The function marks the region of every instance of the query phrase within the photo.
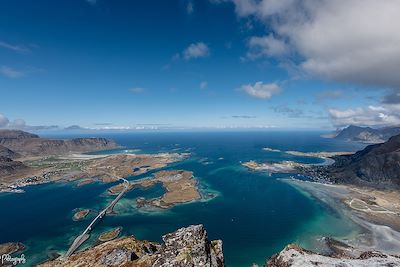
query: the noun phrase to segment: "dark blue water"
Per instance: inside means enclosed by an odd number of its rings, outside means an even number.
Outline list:
[[[91,242],[103,231],[112,227],[123,226],[123,234],[133,234],[139,238],[160,241],[163,234],[191,224],[204,224],[211,239],[222,239],[224,243],[224,252],[227,266],[250,266],[253,262],[261,264],[270,256],[281,249],[288,243],[295,242],[312,248],[320,235],[343,236],[350,235],[357,228],[351,222],[289,185],[277,179],[286,175],[277,175],[269,176],[264,173],[252,172],[241,166],[241,163],[249,160],[278,162],[284,160],[292,160],[305,163],[320,163],[320,159],[292,156],[284,153],[263,151],[264,147],[282,150],[311,151],[353,151],[359,149],[359,145],[345,143],[319,137],[320,133],[308,132],[237,132],[187,133],[152,133],[114,134],[106,136],[112,138],[127,149],[140,149],[141,153],[176,152],[191,152],[191,157],[185,161],[168,166],[167,169],[181,169],[193,171],[200,184],[203,193],[211,192],[217,196],[211,199],[177,206],[166,211],[139,210],[135,209],[135,199],[140,196],[151,198],[161,196],[165,190],[159,185],[147,190],[136,189],[126,195],[116,206],[117,215],[107,216],[92,233]],[[0,242],[19,241],[26,243],[29,247],[25,254],[31,263],[45,259],[46,253],[53,250],[65,251],[75,236],[84,229],[89,220],[75,222],[71,220],[74,208],[90,208],[99,211],[110,199],[104,192],[110,185],[97,183],[77,188],[70,184],[52,184],[29,187],[24,194],[8,194],[0,195],[0,205],[7,215],[0,221]],[[68,138],[73,136],[62,136]]]

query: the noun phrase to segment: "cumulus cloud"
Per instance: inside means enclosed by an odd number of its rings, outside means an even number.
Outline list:
[[[328,112],[333,124],[338,127],[343,127],[348,125],[369,126],[395,126],[400,124],[400,106],[373,106],[371,105],[367,107],[351,108],[342,110],[333,108],[329,109],[328,108]]]
[[[281,90],[280,86],[276,83],[264,83],[260,81],[252,85],[252,84],[241,85],[241,90],[245,92],[249,95],[256,98],[265,99],[269,99],[274,95],[278,94]]]
[[[24,76],[24,72],[20,71],[17,70],[7,66],[2,65],[4,66],[0,66],[0,74],[8,78],[14,79],[19,78],[23,76]]]
[[[270,56],[274,54],[274,43],[277,47],[285,47],[278,42],[283,42],[295,52],[299,70],[307,74],[345,82],[353,82],[369,86],[388,87],[400,89],[400,76],[397,72],[400,68],[400,32],[397,27],[400,23],[400,17],[397,12],[400,8],[400,1],[396,0],[379,1],[375,0],[271,0],[229,0],[234,3],[237,15],[241,17],[253,16],[267,25],[274,33],[273,40],[269,32],[263,39],[254,39],[260,48],[260,54]],[[281,48],[276,51],[282,52]]]
[[[205,43],[201,42],[197,42],[199,43],[193,43],[188,46],[182,53],[182,57],[186,60],[201,58],[203,58],[209,56],[210,52],[208,47]]]
[[[267,36],[261,37],[251,37],[248,42],[249,51],[246,54],[245,59],[253,60],[265,56],[271,57],[276,56],[281,56],[286,55],[289,51],[289,46],[282,40],[275,38],[271,33]]]
[[[21,119],[16,119],[12,121],[11,121],[4,115],[0,113],[0,128],[9,129],[16,129],[29,131],[42,130],[56,129],[59,127],[55,125],[39,125],[35,126],[29,125],[26,124],[25,120]]]
[[[145,90],[144,88],[140,87],[132,87],[134,88],[130,88],[129,91],[132,93],[139,94],[144,92]]]
[[[208,84],[208,82],[207,81],[203,81],[201,82],[199,87],[201,88],[199,89],[203,89],[207,88]]]

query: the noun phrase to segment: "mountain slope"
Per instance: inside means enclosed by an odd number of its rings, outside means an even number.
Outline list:
[[[332,166],[325,167],[329,177],[333,182],[340,183],[350,183],[366,185],[387,186],[393,186],[400,187],[400,134],[392,137],[385,143],[367,146],[366,148],[351,155],[341,156],[334,157],[335,162]]]
[[[68,140],[58,140],[41,138],[37,135],[17,130],[0,130],[0,145],[22,156],[41,156],[65,154],[73,152],[86,152],[111,149],[118,147],[118,145],[112,140],[104,138],[79,138]],[[0,153],[12,153],[0,148]],[[9,156],[5,155],[3,156],[7,157]]]
[[[367,143],[381,143],[387,140],[392,136],[400,134],[400,127],[389,127],[376,129],[369,127],[362,127],[351,125],[342,130],[337,134],[335,138],[348,141],[353,141]]]

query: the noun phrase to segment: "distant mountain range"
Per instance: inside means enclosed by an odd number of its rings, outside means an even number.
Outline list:
[[[17,172],[28,168],[23,162],[15,160],[30,157],[58,155],[73,153],[77,153],[111,149],[118,147],[118,144],[112,140],[103,138],[79,138],[67,140],[58,140],[41,138],[37,135],[18,130],[0,130],[0,176],[5,176],[14,174]]]
[[[353,141],[365,143],[382,143],[388,140],[392,136],[400,134],[400,127],[393,127],[377,128],[377,129],[369,127],[362,127],[351,125],[336,133],[334,137],[335,139],[339,139],[349,141]]]
[[[112,140],[104,138],[79,138],[64,140],[49,139],[41,138],[37,135],[19,130],[0,130],[0,155],[9,158],[15,158],[19,156],[25,157],[34,156],[38,156],[59,155],[74,152],[86,152],[116,148],[118,145]]]

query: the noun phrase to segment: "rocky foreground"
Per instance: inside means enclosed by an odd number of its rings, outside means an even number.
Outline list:
[[[146,241],[137,240],[133,236],[125,237],[103,243],[87,250],[74,254],[67,259],[60,258],[38,265],[43,267],[60,266],[112,266],[169,267],[173,266],[186,267],[224,267],[225,265],[221,240],[209,241],[206,231],[202,225],[193,225],[188,227],[179,229],[172,233],[167,234],[162,237],[163,244]],[[289,245],[279,253],[272,256],[264,265],[264,267],[283,267],[296,266],[300,267],[317,266],[330,266],[334,267],[341,266],[363,267],[372,266],[400,266],[400,256],[395,256],[372,251],[355,253],[355,249],[337,241],[327,238],[326,242],[333,252],[328,255],[322,255],[309,251],[305,250],[298,246],[293,244]]]
[[[42,267],[57,266],[131,266],[149,267],[152,266],[156,267],[185,266],[199,266],[220,267],[224,266],[224,259],[222,249],[222,241],[218,240],[209,242],[207,233],[202,225],[194,225],[186,228],[182,228],[172,233],[167,234],[162,237],[163,241],[163,245],[147,241],[140,241],[131,236],[117,239],[103,243],[92,248],[72,255],[67,260],[58,259],[41,264]]]

